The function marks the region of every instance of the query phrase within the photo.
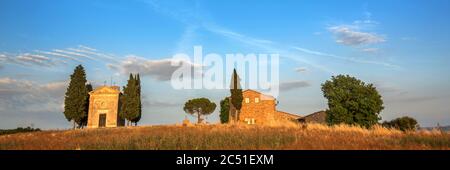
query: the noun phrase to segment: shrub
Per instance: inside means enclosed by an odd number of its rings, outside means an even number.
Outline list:
[[[418,129],[419,126],[416,120],[413,118],[406,116],[398,118],[397,118],[390,121],[385,121],[381,124],[385,127],[398,129],[402,131],[412,131]]]

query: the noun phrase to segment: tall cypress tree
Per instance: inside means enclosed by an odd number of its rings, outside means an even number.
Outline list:
[[[236,71],[236,69],[234,69],[233,72],[231,84],[230,90],[231,94],[231,103],[233,106],[237,111],[237,113],[233,113],[235,114],[230,116],[233,116],[235,121],[238,121],[241,107],[242,107],[243,96],[242,95],[242,90],[240,86],[240,79]]]
[[[89,82],[87,85],[86,83],[87,94],[88,92],[87,101],[85,107],[85,108],[87,115],[86,117],[82,119],[81,124],[79,127],[82,128],[86,126],[87,126],[87,124],[89,113],[89,108],[90,98],[89,91],[90,93],[93,89],[92,85]]]
[[[127,109],[126,110],[127,104],[127,99],[126,95],[127,91],[127,86],[123,86],[123,95],[122,93],[119,97],[120,108],[119,106],[119,114],[120,118],[126,121],[126,117],[125,114],[127,113],[125,113]]]
[[[135,94],[136,86],[135,79],[131,73],[130,72],[129,80],[128,78],[127,84],[124,88],[124,93],[122,97],[122,105],[120,113],[120,116],[125,119],[126,119],[128,126],[130,123],[130,121],[132,121],[134,117],[134,115],[137,109],[136,110],[136,105],[134,100],[135,98]]]
[[[85,71],[82,65],[78,65],[74,70],[74,73],[70,77],[70,81],[69,85],[65,94],[64,109],[64,115],[68,121],[73,121],[73,127],[75,130],[76,124],[80,127],[83,126],[83,122],[87,117],[88,112],[86,108],[88,99],[88,91],[86,85],[87,79],[86,81],[86,76]]]
[[[135,96],[134,101],[137,106],[137,110],[136,111],[134,115],[133,113],[133,117],[132,122],[136,124],[134,125],[137,125],[137,123],[141,118],[142,112],[141,95],[141,90],[140,77],[138,73],[135,78],[135,84],[136,88],[134,98]]]

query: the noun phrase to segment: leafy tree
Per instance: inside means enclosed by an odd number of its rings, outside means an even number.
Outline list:
[[[415,130],[420,127],[419,126],[418,122],[413,118],[411,117],[406,116],[398,118],[397,118],[390,121],[384,121],[382,124],[382,126],[390,128],[394,128],[398,129],[402,131],[411,131]]]
[[[326,111],[327,115],[327,121],[330,125],[343,123],[348,124],[360,125],[366,127],[370,127],[375,124],[380,120],[379,113],[384,109],[381,97],[373,84],[367,84],[358,79],[355,78],[348,75],[339,75],[337,76],[332,76],[331,80],[327,80],[322,86],[322,90],[326,99],[328,99],[328,105],[329,109]]]
[[[86,86],[86,81],[87,83],[85,71],[82,65],[78,65],[74,70],[74,73],[70,77],[70,82],[65,94],[64,107],[64,115],[68,121],[73,121],[73,127],[75,130],[76,124],[80,127],[83,126],[83,122],[87,117],[87,111],[86,107],[88,99],[88,90]]]
[[[229,106],[230,108],[229,102],[229,98],[227,97],[225,98],[224,99],[220,101],[220,119],[221,123],[228,123],[229,121]]]
[[[237,113],[234,114],[234,118],[237,122],[239,117],[239,116],[242,105],[243,98],[241,86],[240,88],[240,79],[236,71],[236,69],[234,69],[233,72],[231,84],[230,90],[231,94],[231,103],[237,111],[239,113],[235,114]]]
[[[193,115],[197,115],[197,123],[201,123],[203,119],[201,117],[202,115],[206,115],[210,114],[215,110],[216,106],[217,105],[209,100],[210,99],[204,98],[195,98],[197,99],[192,99],[187,101],[184,106],[183,110],[187,113]]]

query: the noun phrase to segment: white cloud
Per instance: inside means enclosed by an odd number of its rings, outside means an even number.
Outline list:
[[[336,42],[341,44],[354,46],[357,45],[363,45],[379,43],[384,42],[386,41],[384,37],[381,36],[374,33],[370,33],[358,31],[355,30],[349,26],[343,25],[339,26],[335,26],[328,28],[330,32],[332,32],[336,37]]]
[[[307,68],[303,67],[302,67],[295,68],[295,71],[298,72],[306,72],[307,70]]]
[[[113,64],[107,64],[107,67],[113,70],[119,71],[122,74],[126,75],[130,73],[138,73],[142,76],[150,76],[158,80],[162,81],[166,81],[170,80],[174,71],[181,66],[172,66],[172,61],[175,60],[171,58],[155,60],[148,59],[132,55],[128,55],[119,65]],[[193,67],[202,67],[192,63],[188,61],[180,61],[190,65]]]
[[[53,82],[44,84],[40,84],[36,82],[27,80],[14,79],[9,77],[0,78],[0,110],[7,111],[22,112],[20,111],[33,112],[46,111],[50,112],[54,112],[61,111],[59,107],[63,102],[64,92],[67,86],[67,82],[63,81],[59,82]]]
[[[361,51],[369,53],[375,53],[379,51],[379,49],[377,48],[365,48],[361,50]]]
[[[50,128],[48,127],[59,128],[70,124],[64,119],[63,110],[64,94],[68,83],[64,81],[58,81],[47,83],[40,83],[33,81],[22,79],[16,79],[8,77],[2,77],[0,80],[0,116],[2,119],[6,118],[8,119],[1,122],[0,128],[13,128],[19,126],[26,126],[33,124],[40,128]]]
[[[279,88],[280,86],[280,90],[285,91],[291,90],[294,89],[306,87],[310,86],[310,83],[306,81],[290,81],[288,82],[284,82],[280,83]]]

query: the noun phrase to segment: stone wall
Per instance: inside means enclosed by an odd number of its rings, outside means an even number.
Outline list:
[[[247,90],[243,92],[243,101],[240,115],[239,116],[239,120],[244,123],[249,124],[267,124],[273,122],[275,119],[275,111],[276,113],[275,104],[275,99],[267,96],[263,97],[261,93],[251,90]]]

